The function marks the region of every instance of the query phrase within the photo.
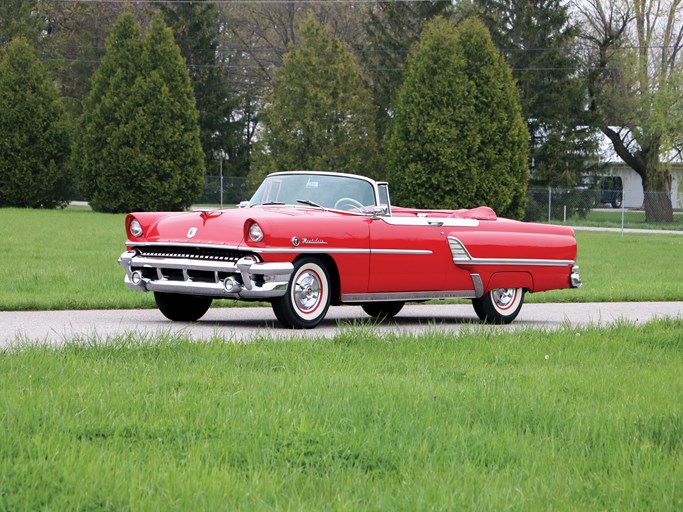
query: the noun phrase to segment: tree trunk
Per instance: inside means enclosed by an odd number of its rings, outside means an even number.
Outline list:
[[[644,191],[644,202],[646,221],[648,223],[670,223],[674,222],[672,203],[670,194],[658,191]]]
[[[670,173],[667,169],[663,169],[659,160],[659,156],[658,152],[653,152],[656,158],[648,158],[648,166],[646,178],[642,180],[643,185],[645,214],[647,223],[671,223],[674,221],[673,216],[673,208],[671,194],[672,179]]]

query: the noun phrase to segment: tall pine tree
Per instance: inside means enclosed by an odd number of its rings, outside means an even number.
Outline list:
[[[497,46],[501,49],[511,67],[520,92],[522,110],[531,138],[529,159],[532,169],[531,184],[560,187],[573,187],[593,169],[597,144],[586,109],[587,90],[585,82],[580,77],[576,46],[580,29],[570,19],[567,0],[474,0],[479,15],[487,25]]]
[[[107,39],[107,51],[85,106],[76,160],[81,170],[83,192],[95,210],[111,212],[138,210],[178,210],[189,206],[202,190],[205,170],[199,135],[198,119],[192,87],[183,59],[170,31],[160,16],[155,16],[145,39],[141,39],[139,26],[131,14],[123,14]]]
[[[403,81],[408,54],[414,44],[419,41],[425,23],[437,16],[446,16],[452,7],[451,2],[442,0],[429,0],[417,2],[395,2],[379,1],[369,5],[366,19],[364,25],[365,36],[358,49],[364,66],[372,84],[373,96],[377,109],[376,120],[378,140],[382,140],[391,117],[392,104]]]
[[[220,38],[225,22],[219,7],[216,3],[204,1],[160,5],[161,11],[175,38],[187,63],[199,113],[200,135],[206,159],[207,174],[218,175],[221,158],[225,155],[227,159],[223,164],[224,174],[235,176],[245,176],[249,169],[249,143],[246,133],[248,116],[234,114],[243,108],[238,94],[232,91],[229,86],[230,81],[227,75],[231,60],[220,50]]]
[[[69,126],[58,92],[32,48],[24,38],[17,38],[10,43],[0,62],[0,206],[34,207],[52,208],[65,205],[71,197],[71,180],[68,167],[70,140]]]
[[[375,135],[374,112],[370,90],[354,57],[346,46],[332,35],[327,27],[319,24],[312,16],[302,23],[297,46],[285,56],[283,66],[277,70],[269,106],[266,111],[266,128],[263,140],[268,149],[260,158],[260,172],[272,170],[290,170],[333,171],[363,174],[373,176],[378,175],[378,160]]]
[[[422,40],[410,55],[404,83],[399,92],[395,113],[388,135],[386,150],[393,197],[397,204],[425,208],[462,208],[489,205],[502,215],[520,218],[524,212],[528,171],[526,155],[528,135],[521,114],[518,95],[509,68],[495,47],[485,26],[479,20],[467,19],[456,28],[444,18],[436,18],[426,26]]]

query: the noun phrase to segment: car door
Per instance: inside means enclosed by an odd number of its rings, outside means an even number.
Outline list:
[[[454,266],[444,226],[445,219],[414,216],[390,216],[373,219],[370,225],[370,266],[369,293],[416,292],[442,291],[449,288],[445,284],[452,280],[446,278],[447,272],[453,273]]]

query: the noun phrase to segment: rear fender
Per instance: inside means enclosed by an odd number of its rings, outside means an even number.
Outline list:
[[[533,278],[531,274],[527,272],[496,272],[491,277],[485,287],[486,292],[496,289],[505,288],[523,288],[530,291],[534,291]]]

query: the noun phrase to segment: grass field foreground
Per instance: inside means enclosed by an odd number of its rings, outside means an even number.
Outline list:
[[[141,339],[135,335],[115,340],[80,340],[61,349],[27,346],[0,352],[0,510],[642,510],[675,511],[683,509],[683,372],[683,319],[660,321],[638,327],[621,324],[604,329],[502,332],[478,328],[453,336],[435,331],[418,337],[375,334],[371,328],[345,327],[334,339],[234,344],[219,340],[198,344],[179,339]]]
[[[69,208],[57,211],[18,209],[0,209],[0,300],[0,310],[155,308],[152,295],[128,290],[123,284],[124,271],[116,261],[125,248],[124,216],[96,213],[87,208]],[[620,236],[614,233],[577,232],[579,247],[578,262],[585,285],[582,290],[563,290],[526,296],[530,302],[655,301],[682,299],[683,266],[679,263],[683,250],[683,236],[658,234]],[[232,305],[249,303],[231,301]]]

